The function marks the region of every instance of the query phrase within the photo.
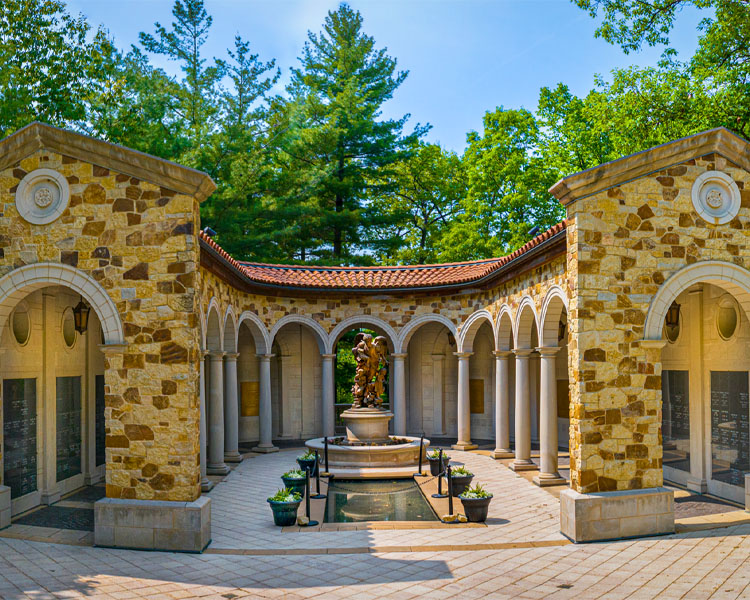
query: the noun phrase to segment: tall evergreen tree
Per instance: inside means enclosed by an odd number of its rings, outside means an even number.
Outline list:
[[[374,39],[362,32],[362,16],[344,3],[336,10],[328,13],[321,34],[309,33],[298,68],[292,71],[292,80],[289,86],[290,134],[285,136],[282,149],[292,159],[295,170],[307,172],[302,178],[305,188],[299,190],[295,202],[305,204],[312,200],[315,216],[311,219],[317,236],[307,254],[319,260],[341,263],[352,263],[369,260],[363,253],[364,228],[375,224],[363,221],[367,195],[382,184],[384,172],[406,156],[408,147],[427,129],[419,126],[408,136],[402,132],[409,115],[394,120],[382,118],[381,108],[406,78],[408,73],[396,70],[396,60],[386,54],[386,49],[376,49]]]

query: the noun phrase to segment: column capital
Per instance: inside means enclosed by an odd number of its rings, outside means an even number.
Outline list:
[[[661,349],[666,345],[667,341],[662,339],[656,340],[649,340],[645,339],[640,341],[640,346],[645,349]]]
[[[496,351],[491,352],[495,358],[506,359],[513,355],[513,352],[509,350],[500,350]]]
[[[554,357],[559,351],[561,347],[537,347],[536,350],[543,357]]]
[[[126,344],[100,344],[98,346],[102,353],[106,355],[111,355],[124,354],[127,349],[128,345]]]
[[[475,353],[471,352],[453,352],[454,356],[458,357],[460,359],[467,359],[473,355]]]
[[[395,359],[398,360],[402,360],[408,357],[408,353],[391,353],[390,356]]]
[[[226,361],[232,362],[236,362],[237,358],[239,357],[239,353],[233,352],[228,352],[224,354]]]
[[[274,354],[258,354],[256,355],[261,361],[266,362],[267,362],[276,355]]]
[[[517,359],[525,359],[529,358],[532,353],[534,352],[534,348],[525,348],[523,349],[514,349],[513,352]]]
[[[225,354],[223,351],[209,350],[207,353],[208,357],[213,361],[221,361],[223,358]]]
[[[328,360],[332,360],[338,357],[336,353],[331,353],[333,354],[321,354],[321,358]]]

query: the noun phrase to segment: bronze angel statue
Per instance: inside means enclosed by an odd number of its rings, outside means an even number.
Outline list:
[[[358,333],[354,341],[355,345],[352,350],[356,363],[356,370],[352,393],[354,397],[353,408],[368,407],[379,408],[382,403],[382,396],[385,391],[385,381],[387,373],[387,343],[385,338],[381,336],[375,337],[366,333]]]

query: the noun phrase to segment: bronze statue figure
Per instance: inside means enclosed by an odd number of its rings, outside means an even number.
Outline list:
[[[353,408],[380,408],[382,401],[381,397],[385,391],[385,381],[387,373],[387,341],[383,336],[374,337],[366,333],[358,333],[355,339],[355,344],[352,350],[357,365],[352,393],[354,397]]]

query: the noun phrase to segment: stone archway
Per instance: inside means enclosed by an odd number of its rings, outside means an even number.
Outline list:
[[[0,334],[1,336],[9,317],[17,303],[28,294],[44,287],[60,285],[71,289],[81,295],[95,311],[101,323],[105,345],[124,344],[124,330],[119,314],[114,303],[105,290],[89,275],[71,266],[54,263],[39,263],[18,268],[0,278]]]

